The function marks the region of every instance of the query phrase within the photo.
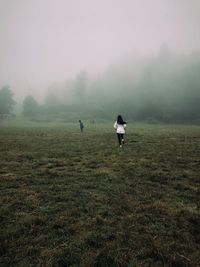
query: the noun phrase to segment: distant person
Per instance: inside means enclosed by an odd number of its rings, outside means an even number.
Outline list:
[[[80,120],[79,119],[80,129],[82,133],[83,131],[84,125],[82,121]]]
[[[116,130],[117,135],[120,148],[121,147],[122,147],[123,144],[124,146],[124,137],[126,125],[126,123],[123,119],[121,115],[118,115],[116,122],[114,123],[114,127]]]

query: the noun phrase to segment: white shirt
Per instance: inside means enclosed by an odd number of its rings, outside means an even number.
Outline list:
[[[114,124],[114,128],[116,129],[116,132],[121,134],[125,134],[125,132],[126,124],[124,124],[122,125],[117,123],[117,120]]]

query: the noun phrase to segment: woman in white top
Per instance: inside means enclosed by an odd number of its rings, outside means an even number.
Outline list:
[[[126,125],[126,123],[123,119],[121,115],[118,115],[117,120],[114,124],[114,127],[116,130],[117,135],[119,143],[119,145],[121,148],[123,143],[124,145],[124,137]]]

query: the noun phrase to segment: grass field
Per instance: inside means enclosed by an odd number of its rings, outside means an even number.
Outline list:
[[[81,134],[77,125],[70,124],[44,127],[10,127],[5,126],[0,128],[0,168],[1,190],[0,196],[1,208],[0,214],[1,226],[1,258],[0,265],[6,267],[15,267],[44,266],[48,267],[87,266],[133,266],[200,266],[200,215],[199,211],[200,181],[200,126],[128,125],[125,147],[121,150],[118,146],[112,123],[99,125],[86,125],[85,132]]]

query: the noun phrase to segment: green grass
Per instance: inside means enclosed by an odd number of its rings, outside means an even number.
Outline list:
[[[66,266],[165,266],[200,266],[200,216],[199,212],[200,136],[200,127],[196,126],[128,125],[126,137],[126,143],[123,149],[119,149],[113,128],[113,124],[87,125],[83,134],[79,133],[78,122],[77,125],[69,124],[41,127],[1,127],[0,132],[0,165],[1,193],[0,199],[1,205],[0,217],[1,223],[1,258],[0,265],[7,267],[45,266],[49,267]]]

